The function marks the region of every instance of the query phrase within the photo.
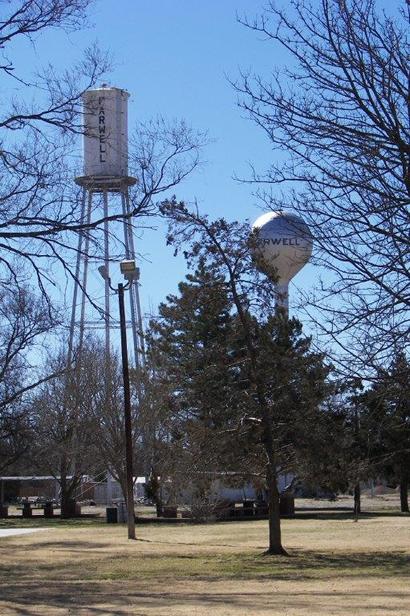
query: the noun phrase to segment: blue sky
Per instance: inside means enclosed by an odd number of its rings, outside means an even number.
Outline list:
[[[137,120],[145,120],[160,115],[168,119],[182,118],[195,129],[208,131],[211,142],[203,153],[207,164],[176,189],[177,198],[189,201],[197,200],[202,211],[213,217],[224,216],[229,219],[253,220],[262,212],[250,186],[233,180],[234,175],[247,177],[249,161],[262,171],[272,158],[271,148],[262,132],[243,116],[237,105],[237,95],[227,80],[237,78],[241,69],[268,75],[274,65],[283,65],[288,60],[280,49],[237,22],[237,14],[251,17],[259,13],[263,3],[249,0],[142,0],[96,0],[89,13],[89,22],[83,30],[65,35],[58,30],[39,38],[35,47],[27,46],[16,50],[14,60],[29,72],[47,60],[61,68],[69,66],[81,57],[81,50],[96,40],[102,48],[109,50],[113,59],[113,71],[108,77],[108,83],[130,91],[129,116],[130,130]],[[141,299],[145,313],[156,306],[167,294],[174,291],[186,272],[183,260],[173,258],[173,251],[165,246],[165,230],[158,221],[152,220],[157,229],[144,232],[136,243],[144,258],[141,264]],[[319,273],[309,264],[295,279],[296,284],[307,288],[313,285]],[[387,7],[393,3],[380,0],[379,5]],[[95,275],[95,285],[101,283]],[[293,289],[294,300],[298,291]]]
[[[203,154],[205,165],[175,190],[178,199],[197,201],[202,211],[213,217],[225,216],[229,219],[255,219],[260,213],[249,187],[234,180],[232,175],[247,176],[249,160],[262,167],[270,157],[270,146],[254,126],[243,118],[236,104],[237,96],[227,79],[238,77],[240,68],[264,71],[271,67],[272,57],[261,41],[237,22],[236,15],[255,14],[259,4],[243,0],[208,0],[204,2],[190,0],[96,0],[89,12],[89,22],[81,31],[65,34],[58,30],[49,32],[35,40],[35,46],[19,43],[13,51],[13,59],[18,70],[29,78],[35,68],[50,62],[60,70],[75,64],[81,57],[82,50],[95,41],[112,55],[113,69],[106,82],[130,91],[129,110],[129,130],[139,120],[145,121],[159,115],[169,119],[183,119],[196,130],[208,132],[210,142]],[[166,294],[175,291],[178,283],[186,274],[183,260],[174,258],[172,249],[165,247],[165,228],[159,224],[157,231],[145,232],[136,243],[144,259],[141,264],[142,302],[145,312],[151,306],[156,307]],[[152,220],[149,224],[158,225],[158,221]]]
[[[240,68],[269,67],[269,61],[263,45],[249,32],[237,23],[236,13],[246,13],[253,4],[242,0],[213,1],[207,2],[177,1],[150,2],[135,0],[124,0],[120,3],[109,0],[97,3],[91,18],[95,27],[88,33],[96,35],[100,44],[111,48],[116,66],[111,77],[111,84],[128,89],[131,95],[129,108],[130,129],[136,120],[162,115],[170,119],[183,118],[195,129],[208,131],[211,142],[204,151],[205,165],[176,190],[177,197],[188,201],[197,200],[201,209],[214,217],[225,216],[230,219],[255,218],[259,213],[248,187],[233,180],[233,174],[248,175],[247,161],[263,161],[269,157],[270,147],[254,127],[242,118],[236,106],[236,95],[226,77],[236,78]],[[184,262],[174,258],[172,250],[164,246],[164,229],[160,226],[156,232],[146,232],[138,243],[141,251],[147,260],[142,266],[142,302],[146,309],[151,304],[155,307],[166,294],[175,291],[177,282],[183,278],[185,271]]]
[[[102,46],[109,47],[114,57],[115,68],[109,81],[114,85],[125,88],[130,92],[130,128],[137,119],[145,120],[158,114],[170,118],[184,118],[193,128],[208,131],[211,142],[204,151],[205,165],[176,190],[177,197],[188,201],[197,200],[201,209],[213,217],[224,216],[230,219],[255,219],[260,213],[257,201],[252,195],[250,187],[234,180],[233,175],[247,176],[249,160],[262,168],[270,157],[270,146],[259,131],[246,119],[237,107],[237,96],[228,80],[238,78],[240,68],[268,72],[272,63],[272,54],[258,37],[239,24],[235,15],[254,15],[259,4],[243,0],[197,2],[190,0],[151,2],[136,0],[123,0],[119,3],[111,0],[104,0],[96,4],[90,20],[95,25],[88,33],[91,39],[94,34]],[[164,228],[160,226],[156,232],[145,232],[138,244],[146,260],[142,265],[142,302],[146,310],[151,305],[155,307],[168,293],[176,290],[177,283],[185,275],[185,266],[181,259],[174,259],[172,249],[164,247]]]

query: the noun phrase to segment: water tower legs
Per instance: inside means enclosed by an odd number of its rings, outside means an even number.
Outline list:
[[[85,332],[90,324],[87,318],[87,307],[89,301],[90,232],[86,230],[80,232],[78,238],[73,294],[69,331],[67,361],[71,363],[74,353],[74,349],[81,352],[84,341]],[[81,203],[81,220],[90,225],[94,195],[101,195],[103,215],[105,220],[103,226],[103,254],[100,261],[104,263],[106,272],[110,275],[110,269],[112,248],[110,240],[110,223],[107,219],[109,215],[109,197],[111,193],[110,189],[101,188],[94,190],[87,187],[83,187]],[[145,349],[143,334],[143,326],[139,293],[139,283],[137,279],[132,285],[128,293],[130,307],[128,323],[132,332],[132,344],[135,368],[143,366]],[[115,190],[121,201],[123,220],[118,227],[122,232],[121,243],[125,250],[122,255],[115,254],[115,260],[132,259],[136,258],[129,198],[128,187],[124,186],[121,190]],[[105,330],[105,350],[107,361],[110,354],[112,342],[112,333],[114,329],[118,329],[118,323],[112,312],[111,301],[112,292],[107,277],[104,281],[104,307],[97,308],[101,322],[101,327],[93,323],[93,329],[100,328]],[[116,276],[118,272],[113,272],[111,267],[112,276]]]
[[[282,283],[276,285],[275,289],[276,303],[276,309],[278,310],[280,309],[285,315],[288,319],[289,313],[289,287],[288,283]]]

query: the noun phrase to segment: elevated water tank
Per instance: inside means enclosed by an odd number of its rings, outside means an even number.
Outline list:
[[[268,274],[276,277],[277,303],[287,310],[288,302],[288,283],[308,261],[312,253],[313,239],[307,224],[299,217],[289,212],[283,211],[267,212],[259,217],[252,226],[255,239],[254,255],[258,268]]]
[[[84,127],[84,175],[89,178],[102,176],[120,178],[128,176],[128,103],[129,93],[125,90],[119,88],[103,86],[99,88],[87,90],[83,95]]]

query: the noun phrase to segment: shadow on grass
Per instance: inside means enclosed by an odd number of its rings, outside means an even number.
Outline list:
[[[86,536],[73,540],[53,540],[52,535],[38,537],[33,547],[23,545],[18,537],[10,537],[0,541],[0,579],[11,581],[15,579],[22,580],[36,579],[41,580],[108,580],[129,579],[139,580],[169,578],[176,579],[229,579],[233,578],[254,579],[268,578],[275,579],[318,579],[366,576],[379,577],[410,576],[410,555],[403,551],[376,551],[356,552],[301,550],[291,549],[288,556],[277,556],[254,551],[224,550],[225,545],[166,542],[152,542],[163,545],[159,548],[127,551],[124,547],[112,552],[113,543],[101,535],[98,540],[88,541]],[[15,563],[8,562],[10,553]],[[151,540],[146,540],[141,543],[149,544]]]
[[[398,576],[408,578],[410,574],[410,555],[400,552],[365,552],[345,554],[335,553],[319,553],[310,550],[298,553],[294,552],[288,557],[264,554],[237,553],[207,553],[202,552],[180,553],[170,552],[135,554],[134,559],[127,561],[120,555],[112,557],[106,565],[102,563],[99,569],[86,576],[91,580],[133,580],[137,581],[152,580],[183,580],[194,579],[212,582],[232,579],[255,580],[323,580],[366,577],[385,578]]]
[[[344,554],[340,552],[322,553],[310,550],[299,552],[291,551],[289,557],[280,559],[288,573],[294,573],[297,577],[314,578],[361,576],[359,575],[374,576],[410,576],[410,554],[403,552],[389,552],[385,551],[373,552],[361,552]],[[259,558],[268,560],[273,558],[277,561],[278,557],[273,557],[268,554],[264,554]]]
[[[395,577],[408,578],[410,574],[410,556],[400,551],[357,552],[351,553],[292,550],[289,558],[253,552],[226,552],[216,548],[209,552],[192,551],[187,553],[182,552],[180,546],[169,546],[170,552],[142,553],[136,550],[129,553],[119,552],[114,555],[104,550],[113,546],[103,541],[51,541],[47,539],[35,548],[52,552],[48,557],[40,551],[38,561],[25,559],[26,549],[17,541],[9,545],[3,553],[0,576],[3,583],[0,592],[0,613],[31,616],[33,605],[49,613],[65,608],[67,611],[95,616],[107,614],[128,614],[131,606],[150,610],[170,608],[184,609],[186,614],[193,613],[199,605],[205,610],[224,606],[257,614],[269,613],[267,605],[297,610],[305,607],[307,601],[312,602],[312,614],[326,616],[330,613],[343,616],[366,604],[366,599],[378,597],[382,611],[375,610],[371,613],[383,615],[398,613],[390,601],[410,599],[410,591],[389,590],[389,583],[386,579]],[[257,582],[302,582],[312,580],[329,581],[346,579],[346,590],[338,592],[334,590],[308,590],[301,585],[288,592],[280,587],[264,584],[263,590],[255,591],[245,586],[246,581]],[[361,591],[351,592],[350,579],[362,579],[377,578],[385,581],[377,589],[367,593],[365,584]],[[71,562],[53,557],[52,551],[75,552],[75,558]],[[10,550],[21,559],[15,565],[6,561]],[[205,582],[208,590],[202,592],[201,587],[188,585]],[[344,603],[339,608],[333,604],[336,596]],[[220,582],[230,582],[230,586],[211,586]]]
[[[377,616],[395,615],[399,613],[394,602],[400,601],[402,614],[409,605],[410,593],[406,591],[389,590],[387,586],[374,590],[330,589],[314,590],[302,587],[291,590],[265,585],[256,589],[243,586],[220,588],[207,584],[206,588],[186,585],[179,587],[167,585],[166,581],[153,588],[149,586],[141,587],[134,584],[96,582],[91,585],[85,582],[77,583],[52,582],[42,587],[32,584],[26,586],[12,585],[6,588],[0,599],[2,606],[11,606],[12,612],[1,613],[11,613],[17,616],[33,616],[33,606],[51,614],[65,608],[65,613],[80,613],[89,616],[105,616],[109,614],[150,614],[170,612],[175,608],[181,613],[187,614],[196,613],[212,613],[218,609],[227,609],[223,613],[251,613],[255,615],[270,614],[273,609],[278,610],[305,610],[307,606],[311,606],[312,614],[326,616],[330,613],[344,616],[348,613],[356,615],[358,609],[362,610],[369,600],[376,600],[377,604],[374,608],[370,607],[372,615]]]
[[[75,552],[80,551],[80,552],[89,554],[90,552],[97,551],[104,549],[108,549],[112,547],[112,543],[108,542],[102,542],[94,541],[90,542],[81,540],[73,541],[68,540],[56,541],[44,541],[41,537],[41,542],[39,546],[42,550],[46,550],[55,551],[59,550]]]
[[[329,521],[336,520],[354,520],[355,518],[354,514],[351,509],[347,511],[338,509],[332,510],[325,509],[323,510],[312,510],[306,509],[304,510],[297,510],[293,519],[297,519],[301,520],[306,519],[329,520]],[[369,512],[364,511],[359,515],[358,520],[362,520],[378,518],[401,517],[409,517],[410,513],[403,513],[399,511],[391,511]]]
[[[309,550],[301,552],[291,551],[289,556],[276,556],[265,553],[254,555],[248,553],[190,555],[189,558],[200,561],[202,557],[206,565],[204,572],[206,577],[206,568],[210,575],[221,578],[230,577],[249,578],[272,577],[280,579],[312,579],[332,577],[369,576],[410,576],[410,557],[407,553],[399,552],[362,552],[345,554],[339,553],[320,553]],[[171,558],[180,562],[188,556],[174,554]],[[151,555],[144,555],[145,560],[151,559],[156,560],[159,556]],[[183,576],[183,569],[178,569]]]

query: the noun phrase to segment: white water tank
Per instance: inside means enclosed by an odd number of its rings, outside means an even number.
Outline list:
[[[87,90],[83,95],[84,129],[84,176],[91,178],[105,177],[124,178],[128,176],[128,103],[129,93],[122,89],[103,85],[99,88]]]
[[[313,239],[307,224],[299,217],[289,212],[283,211],[265,213],[256,220],[252,227],[255,239],[254,255],[258,268],[268,274],[274,274],[277,278],[276,284],[278,304],[287,310],[288,302],[288,283],[308,261],[312,253]]]

